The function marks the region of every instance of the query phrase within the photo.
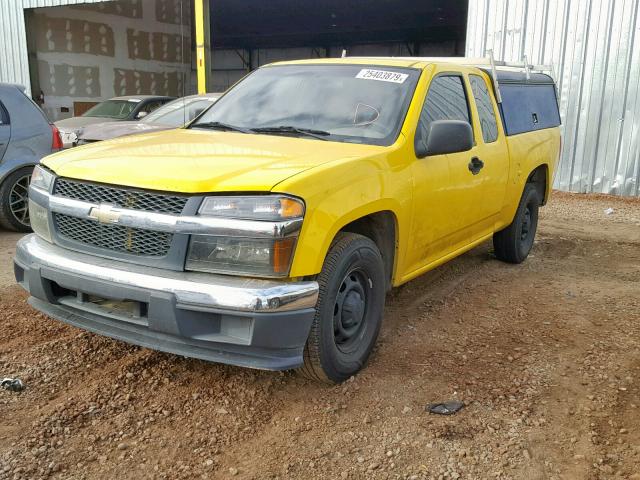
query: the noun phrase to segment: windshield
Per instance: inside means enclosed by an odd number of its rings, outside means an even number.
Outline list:
[[[138,102],[127,100],[108,100],[95,105],[81,116],[92,117],[110,118],[123,119],[129,117],[138,104]]]
[[[151,123],[175,127],[181,126],[191,121],[215,102],[216,97],[182,99],[178,99],[164,105],[145,117],[142,121],[145,123]]]
[[[204,128],[222,125],[240,130],[268,129],[270,134],[302,134],[299,129],[306,129],[323,135],[326,140],[379,145],[391,145],[396,139],[400,130],[420,73],[418,69],[382,66],[317,64],[313,65],[288,65],[264,67],[247,76],[198,119],[190,128]],[[295,127],[296,132],[290,128],[277,130],[268,127]]]

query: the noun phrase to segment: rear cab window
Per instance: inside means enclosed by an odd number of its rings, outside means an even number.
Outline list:
[[[470,74],[469,80],[475,101],[481,128],[484,142],[491,143],[497,140],[498,136],[498,131],[497,122],[492,100],[485,80],[480,75]]]

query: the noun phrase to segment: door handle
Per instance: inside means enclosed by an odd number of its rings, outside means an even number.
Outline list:
[[[468,166],[469,171],[474,175],[477,175],[484,166],[484,162],[477,157],[473,157],[469,163]]]

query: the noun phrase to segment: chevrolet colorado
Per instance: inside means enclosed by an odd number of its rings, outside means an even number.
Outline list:
[[[150,348],[213,361],[264,369],[300,368],[309,378],[338,383],[359,371],[367,362],[381,327],[386,292],[492,238],[497,259],[512,263],[524,262],[533,245],[539,209],[548,199],[560,150],[560,120],[554,82],[547,74],[475,67],[459,60],[372,58],[345,58],[284,62],[261,67],[244,78],[186,127],[92,144],[48,156],[33,172],[29,198],[33,234],[20,240],[15,259],[16,280],[30,293],[30,305],[54,318],[97,333]]]

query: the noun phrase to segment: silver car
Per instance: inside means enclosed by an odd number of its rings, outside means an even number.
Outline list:
[[[33,168],[42,158],[61,148],[62,144],[58,130],[47,118],[40,108],[24,94],[24,87],[12,84],[0,83],[0,227],[7,229],[24,232],[30,231],[30,223],[28,205],[28,188]]]
[[[140,133],[145,133],[153,131],[167,130],[179,127],[191,121],[215,102],[223,94],[219,93],[210,93],[201,95],[193,95],[180,98],[166,104],[138,121],[126,121],[94,124],[83,128],[78,137],[77,144],[79,145]]]
[[[166,103],[174,99],[175,97],[146,95],[138,95],[134,96],[128,96],[116,97],[106,101],[97,104],[80,116],[74,117],[54,122],[60,131],[64,148],[68,148],[76,145],[78,137],[82,130],[89,125],[100,123],[111,122],[127,121],[140,119]]]

